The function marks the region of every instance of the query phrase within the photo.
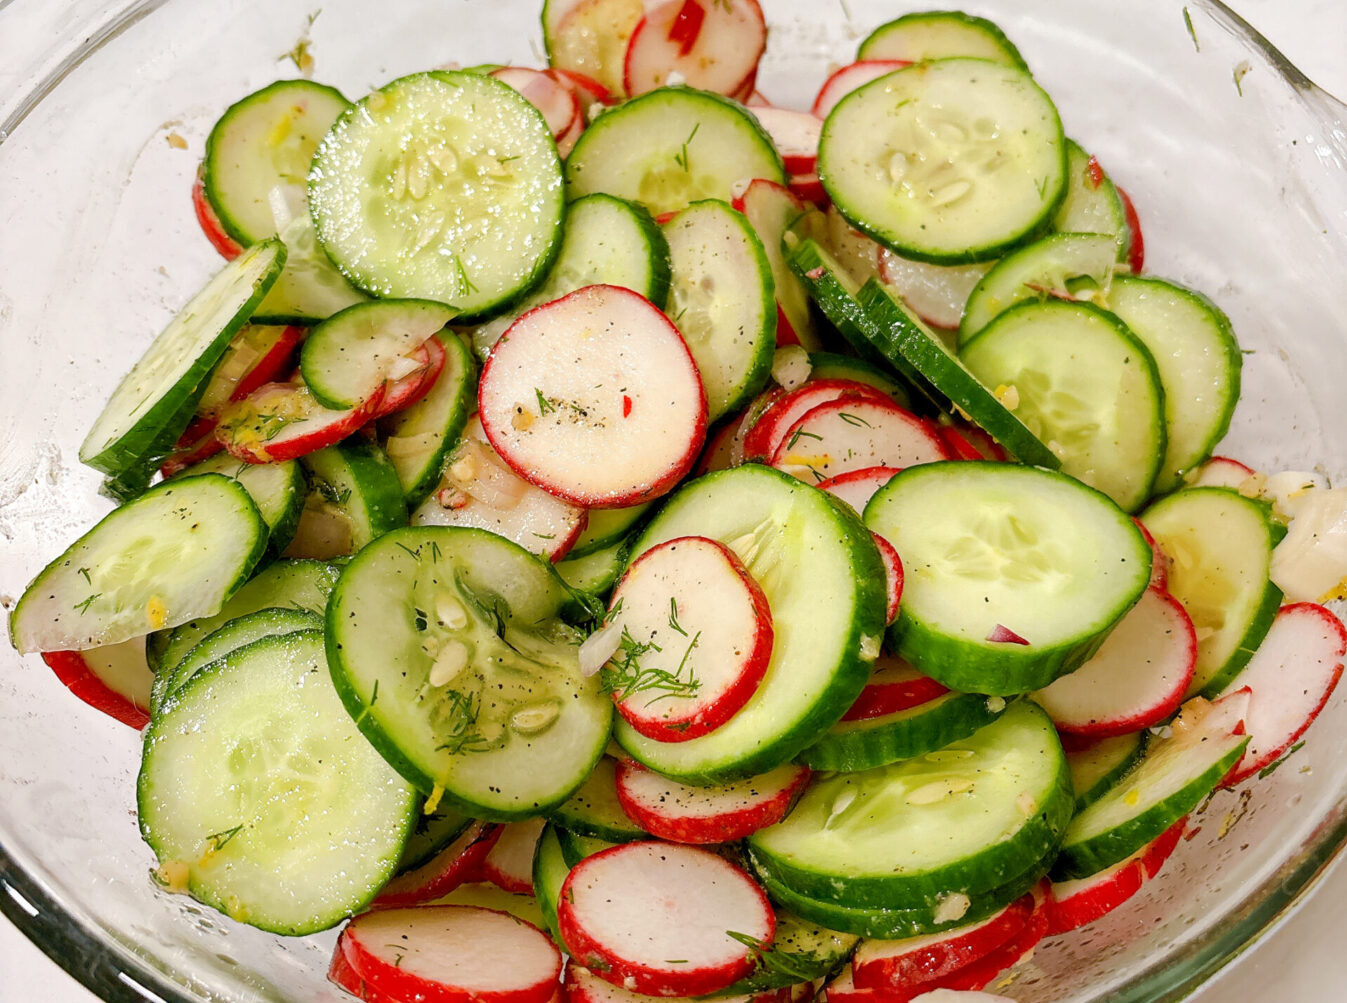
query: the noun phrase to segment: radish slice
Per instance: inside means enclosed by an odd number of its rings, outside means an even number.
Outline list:
[[[731,416],[712,433],[708,437],[706,444],[693,472],[696,477],[712,471],[728,469],[735,465],[732,461],[732,450],[736,436],[740,431],[740,427],[744,422],[746,414],[742,413],[735,416]]]
[[[767,29],[758,0],[667,0],[651,8],[630,37],[624,65],[624,85],[629,96],[636,96],[665,85],[672,74],[678,74],[689,86],[730,96],[747,96],[753,87],[744,85],[753,76],[766,45]]]
[[[616,97],[624,96],[623,85],[624,60],[632,34],[645,15],[643,0],[579,0],[575,2],[550,4],[546,10],[554,27],[549,32],[549,60],[554,69],[572,71],[593,79],[610,94]]]
[[[215,434],[217,423],[216,418],[199,416],[192,420],[179,439],[173,451],[164,460],[160,467],[160,472],[164,479],[174,476],[192,465],[202,462],[222,451],[224,447]]]
[[[192,199],[195,216],[209,242],[226,260],[232,260],[242,253],[243,247],[226,232],[217,214],[206,198],[202,173],[199,168],[192,189]]]
[[[388,384],[375,420],[411,406],[426,396],[433,387],[446,363],[447,353],[442,344],[437,338],[431,337],[407,357],[416,368]]]
[[[778,313],[777,342],[779,346],[797,344],[812,350],[820,349],[822,342],[811,312],[811,302],[804,285],[791,269],[784,256],[783,241],[788,232],[805,231],[808,206],[786,187],[774,181],[759,178],[752,180],[732,202],[733,207],[744,214],[761,240],[773,275]]]
[[[1145,255],[1144,240],[1137,211],[1129,195],[1119,186],[1114,185],[1123,204],[1126,222],[1130,231],[1131,239],[1129,253],[1129,265],[1133,274],[1140,274],[1143,268]]]
[[[904,582],[904,571],[900,556],[890,542],[880,535],[872,532],[872,536],[885,567],[887,592],[886,625],[894,623],[898,616]]]
[[[977,426],[963,420],[942,414],[937,430],[954,458],[973,461],[979,460],[1008,461],[1009,455],[994,438]]]
[[[875,671],[857,699],[843,717],[843,721],[867,720],[892,714],[918,706],[949,692],[947,688],[933,679],[920,673],[905,660],[896,655],[882,654],[877,658]]]
[[[366,913],[353,919],[342,934],[342,950],[351,969],[372,988],[396,1000],[416,1000],[422,1003],[545,1003],[555,993],[562,969],[561,953],[546,935],[530,924],[507,913],[470,906],[449,905]]]
[[[1034,910],[1034,896],[1028,893],[980,922],[937,933],[896,940],[862,940],[852,960],[852,979],[858,989],[920,989],[921,984],[946,976],[1001,947],[1025,928]]]
[[[612,984],[580,965],[572,963],[568,965],[564,985],[565,996],[569,1003],[653,1003],[668,997],[656,997],[640,994]],[[752,995],[732,995],[715,997],[715,1003],[793,1003],[792,987],[789,986]]]
[[[279,462],[294,459],[334,444],[352,434],[378,413],[386,391],[382,386],[365,402],[347,410],[333,410],[320,406],[302,383],[267,383],[241,401],[230,404],[222,412],[215,434],[232,456],[249,463]]]
[[[1051,917],[1048,935],[1053,936],[1073,930],[1099,919],[1131,898],[1145,883],[1156,875],[1177,845],[1188,821],[1186,815],[1149,844],[1129,857],[1094,875],[1080,879],[1053,883]]]
[[[371,909],[395,909],[430,901],[446,894],[462,883],[475,877],[481,865],[501,834],[501,826],[483,822],[475,822],[447,847],[422,866],[394,877],[384,888],[371,905]]]
[[[846,472],[878,466],[900,468],[949,459],[951,455],[932,424],[887,399],[883,401],[832,401],[813,408],[793,424],[771,458],[771,465],[809,483],[819,483]]]
[[[821,206],[826,206],[829,201],[826,191],[817,172],[809,172],[788,175],[788,187],[793,194],[801,200]]]
[[[489,75],[505,83],[524,97],[541,113],[554,138],[558,140],[567,133],[581,116],[580,105],[572,88],[542,71],[522,67],[506,66],[492,71]]]
[[[810,772],[806,767],[788,764],[762,775],[728,784],[707,787],[686,785],[663,776],[633,762],[618,763],[616,777],[617,797],[625,812],[643,828],[657,837],[680,843],[703,844],[729,842],[741,839],[783,819],[809,780]]]
[[[1167,590],[1168,578],[1172,559],[1161,550],[1154,537],[1139,519],[1134,517],[1132,521],[1136,525],[1152,552],[1152,569],[1149,587]]]
[[[1109,737],[1140,730],[1163,721],[1177,710],[1195,671],[1197,654],[1196,632],[1189,616],[1180,603],[1166,591],[1151,586],[1113,630],[1094,656],[1079,668],[1036,693],[1034,698],[1048,713],[1059,730],[1094,737]]]
[[[1193,472],[1191,479],[1185,478],[1189,486],[1198,487],[1223,487],[1238,490],[1244,482],[1257,475],[1253,469],[1235,459],[1219,456],[1213,456]]]
[[[776,107],[764,95],[755,88],[750,93],[748,97],[744,102],[746,107],[755,108],[767,108]]]
[[[41,653],[41,657],[70,692],[90,706],[137,730],[144,728],[149,722],[150,694],[154,676],[146,664],[144,636],[118,643],[77,651],[54,651]]]
[[[1323,606],[1310,603],[1298,603],[1282,607],[1258,650],[1224,693],[1245,688],[1252,690],[1245,725],[1251,739],[1238,766],[1225,783],[1230,787],[1266,768],[1282,756],[1302,736],[1326,704],[1343,673],[1343,659],[1347,652],[1347,632],[1337,617]]]
[[[532,866],[535,849],[545,824],[545,819],[537,818],[509,824],[503,827],[498,838],[485,857],[480,868],[481,877],[491,882],[507,892],[525,895],[533,895]]]
[[[586,858],[572,868],[561,889],[558,906],[559,929],[574,959],[614,984],[653,996],[700,995],[720,991],[755,969],[755,952],[730,933],[765,945],[775,934],[775,915],[764,893],[744,871],[710,851],[671,843],[641,842],[620,845]]]
[[[616,286],[593,285],[532,310],[515,321],[496,344],[483,369],[479,389],[479,409],[485,432],[493,447],[521,477],[576,505],[606,508],[632,506],[668,492],[691,468],[705,440],[708,402],[693,359],[681,334],[664,313],[639,294]]]
[[[736,554],[717,541],[701,537],[679,537],[647,550],[630,566],[614,590],[610,606],[610,623],[621,630],[620,647],[601,672],[601,679],[624,719],[641,734],[660,741],[679,742],[705,735],[724,724],[752,697],[767,670],[774,638],[771,613],[765,595]]]
[[[811,110],[813,115],[821,120],[826,119],[829,113],[841,99],[854,90],[865,84],[911,64],[901,60],[872,60],[855,62],[842,67],[831,74],[824,83],[815,99]]]
[[[781,156],[787,172],[794,174],[807,174],[815,171],[822,120],[810,113],[772,107],[757,107],[752,109],[752,113],[770,137]]]
[[[818,483],[816,487],[844,500],[859,514],[863,513],[866,506],[875,493],[900,471],[897,467],[874,466],[848,471]]]
[[[932,326],[948,330],[958,328],[965,304],[974,288],[994,262],[983,262],[966,265],[942,266],[902,258],[881,245],[878,249],[878,273],[882,281],[890,286],[921,319]]]
[[[610,90],[591,76],[574,70],[557,67],[553,67],[542,71],[569,89],[579,102],[583,113],[589,104],[596,102],[606,105],[616,104],[617,99]]]
[[[854,401],[866,400],[891,403],[891,398],[876,388],[855,381],[838,379],[824,379],[810,382],[778,397],[763,411],[744,438],[742,460],[747,461],[767,461],[785,440],[793,425],[812,409],[824,403],[837,400]]]
[[[446,458],[445,471],[439,487],[411,515],[411,525],[470,526],[494,532],[555,563],[564,558],[587,525],[587,511],[554,496],[519,477],[492,448],[476,415],[466,423],[459,442]]]
[[[585,129],[585,123],[583,115],[575,119],[571,127],[564,135],[557,139],[558,154],[563,158],[569,154]]]

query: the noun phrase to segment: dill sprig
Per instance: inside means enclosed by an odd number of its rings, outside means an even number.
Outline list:
[[[699,642],[700,632],[693,636],[675,672],[659,668],[641,666],[640,659],[651,651],[662,652],[663,648],[654,642],[638,642],[624,625],[619,643],[619,650],[600,672],[600,682],[603,688],[621,701],[640,693],[656,693],[646,702],[647,706],[663,699],[675,697],[690,698],[699,691],[701,683],[687,663],[692,650]],[[686,667],[689,671],[685,679],[682,675]]]

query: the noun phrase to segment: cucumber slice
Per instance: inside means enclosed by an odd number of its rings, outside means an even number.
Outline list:
[[[708,400],[708,423],[743,406],[767,384],[776,345],[776,313],[775,287],[765,250],[746,217],[722,201],[712,199],[694,202],[663,225],[673,272],[668,312],[689,345],[703,382]]]
[[[326,607],[328,598],[341,570],[323,562],[308,560],[279,560],[267,566],[241,587],[215,615],[198,617],[170,630],[160,630],[148,636],[146,649],[147,660],[156,674],[169,674],[188,652],[207,636],[235,618],[270,607],[287,607],[309,610],[321,615]]]
[[[448,805],[437,806],[431,813],[424,812],[424,804],[417,814],[415,823],[399,863],[398,874],[415,871],[429,862],[462,835],[476,821]]]
[[[448,453],[456,442],[476,404],[477,366],[462,339],[451,331],[443,331],[435,336],[447,353],[444,366],[430,391],[422,400],[380,421],[383,449],[402,486],[404,500],[409,508],[417,507],[438,485]]]
[[[555,943],[562,944],[557,915],[557,907],[563,883],[570,870],[570,866],[564,858],[556,827],[549,823],[544,829],[535,848],[532,870],[534,894],[547,930]]]
[[[902,60],[910,62],[957,57],[972,57],[984,59],[1027,70],[1027,65],[1016,48],[997,25],[987,19],[957,11],[928,11],[908,14],[879,26],[860,43],[857,60]]]
[[[136,793],[142,835],[160,860],[160,874],[174,883],[182,876],[191,895],[234,919],[278,934],[301,935],[326,929],[364,908],[392,875],[411,830],[416,803],[414,792],[359,735],[328,680],[320,630],[255,641],[203,671],[167,701],[147,730]]]
[[[396,366],[453,319],[455,313],[442,304],[433,301],[385,299],[349,307],[313,328],[305,339],[300,355],[300,372],[313,397],[324,407],[339,410],[349,409],[369,400],[381,386],[404,375]]]
[[[671,497],[630,549],[632,561],[652,547],[679,536],[698,535],[718,540],[736,552],[764,591],[773,612],[775,641],[766,676],[749,702],[728,723],[707,735],[676,744],[646,739],[619,718],[616,739],[637,760],[663,774],[687,782],[718,783],[755,776],[785,764],[821,732],[839,720],[867,682],[885,622],[887,597],[883,564],[869,534],[846,505],[774,469],[752,464],[705,475]]]
[[[1091,279],[1099,286],[1106,286],[1116,263],[1116,244],[1107,234],[1058,233],[1046,237],[1008,255],[994,265],[974,288],[967,301],[958,334],[958,343],[961,348],[1001,313],[1024,300],[1042,300],[1052,293],[1066,293],[1068,280],[1083,277]]]
[[[1130,772],[1144,753],[1149,732],[1137,732],[1131,734],[1102,739],[1081,750],[1066,753],[1076,797],[1075,805],[1077,814],[1098,799]]]
[[[553,811],[551,817],[558,826],[574,834],[592,837],[614,843],[650,838],[648,833],[629,818],[618,802],[615,784],[615,761],[605,755],[596,765],[594,770],[579,789]]]
[[[1068,180],[1066,194],[1053,219],[1053,230],[1059,233],[1101,233],[1114,237],[1117,262],[1129,261],[1132,236],[1126,217],[1126,210],[1116,187],[1104,173],[1097,161],[1074,141],[1066,139]]]
[[[578,591],[596,595],[604,595],[611,590],[625,564],[626,540],[579,558],[569,557],[555,564],[555,570],[568,585]]]
[[[921,757],[867,771],[833,775],[813,782],[786,820],[751,835],[746,842],[754,869],[804,896],[860,908],[901,909],[935,908],[952,894],[982,895],[1016,879],[1055,851],[1072,813],[1073,799],[1065,758],[1050,719],[1031,701],[1016,701],[996,720],[972,736]]]
[[[1166,451],[1165,394],[1151,351],[1115,316],[1091,304],[1051,300],[1021,303],[999,315],[960,350],[962,362],[984,386],[999,388],[1001,400],[1013,405],[1014,415],[1058,456],[1062,470],[1109,496],[1124,510],[1133,511],[1149,498]]]
[[[905,578],[899,617],[890,629],[891,649],[924,673],[954,690],[1002,695],[1034,690],[1081,665],[1148,586],[1151,566],[1151,550],[1133,521],[1103,495],[1060,473],[1009,464],[981,461],[959,461],[912,466],[892,478],[871,500],[865,511],[865,525],[885,538],[903,555]]]
[[[799,754],[797,761],[818,770],[851,771],[867,770],[925,754],[967,737],[997,718],[1008,705],[1004,698],[949,692],[914,707],[865,720],[840,722]]]
[[[993,259],[1047,226],[1066,188],[1066,162],[1061,122],[1053,103],[1024,69],[971,58],[949,58],[898,70],[850,92],[827,116],[819,142],[818,173],[832,202],[855,226],[904,257],[939,264],[956,264]]]
[[[1186,694],[1218,695],[1248,662],[1270,628],[1282,599],[1282,592],[1269,579],[1271,553],[1285,528],[1271,524],[1268,504],[1223,488],[1187,488],[1160,500],[1141,513],[1140,518],[1155,539],[1159,549],[1171,559],[1168,588],[1190,614],[1197,632],[1198,654],[1195,674]]]
[[[354,553],[386,533],[408,524],[408,517],[400,480],[390,461],[374,443],[354,438],[303,456],[299,461],[308,474],[309,488],[295,535],[286,552],[287,556],[325,560]]]
[[[906,388],[878,367],[862,359],[828,352],[816,352],[809,355],[811,379],[844,379],[868,385],[888,395],[903,408],[911,409],[911,398]]]
[[[962,412],[1022,462],[1057,469],[1062,462],[1000,398],[973,374],[930,329],[882,284],[872,277],[861,290],[858,298],[863,310],[863,331],[886,358],[901,357],[918,373],[937,395],[948,399],[954,410]]]
[[[294,461],[263,464],[246,463],[223,452],[186,468],[175,476],[175,481],[205,473],[219,473],[236,481],[248,492],[269,530],[268,548],[273,554],[283,551],[294,534],[306,494],[306,480],[298,463]]]
[[[587,285],[600,284],[616,285],[636,291],[663,310],[668,300],[670,279],[669,249],[660,229],[643,207],[610,195],[595,192],[568,205],[563,241],[557,259],[541,286],[504,314],[473,329],[471,337],[474,352],[481,360],[514,320],[531,309],[554,300]]]
[[[774,938],[758,955],[758,966],[754,972],[728,987],[711,999],[739,995],[754,995],[825,978],[847,961],[860,939],[857,935],[831,930],[782,909],[776,909],[776,926]]]
[[[1114,277],[1107,290],[1106,304],[1151,351],[1164,391],[1164,410],[1167,446],[1154,489],[1159,494],[1181,487],[1185,474],[1206,460],[1226,433],[1239,395],[1242,354],[1227,317],[1203,295],[1163,280],[1121,275]]]
[[[586,526],[567,555],[568,558],[584,557],[610,548],[626,539],[650,509],[653,503],[645,503],[624,508],[591,510]]]
[[[377,296],[430,299],[453,305],[464,320],[496,313],[537,283],[548,269],[560,243],[564,203],[556,146],[540,113],[516,91],[492,77],[461,71],[434,71],[400,78],[372,93],[339,118],[315,154],[309,175],[308,196],[321,245],[354,285]]]
[[[566,161],[567,192],[573,198],[601,191],[642,204],[656,215],[678,210],[695,201],[712,198],[730,202],[737,181],[762,177],[785,185],[784,166],[769,137],[752,115],[730,99],[685,87],[665,87],[649,92],[603,113],[582,134]]]
[[[1151,741],[1137,766],[1120,782],[1074,817],[1069,825],[1052,875],[1054,881],[1088,877],[1134,854],[1195,808],[1226,776],[1240,759],[1250,736],[1228,734],[1234,723],[1218,710],[1210,710],[1207,717],[1221,720],[1209,723],[1207,719],[1175,727],[1172,737]]]
[[[195,405],[195,394],[204,390],[207,376],[222,357],[235,333],[245,324],[286,261],[285,245],[273,238],[253,245],[223,267],[179,312],[117,386],[79,449],[80,461],[114,477],[145,461],[150,453],[169,448],[185,428]]]
[[[307,610],[288,608],[267,608],[232,620],[207,636],[184,656],[172,669],[155,675],[151,691],[151,713],[157,714],[167,698],[180,689],[198,672],[236,650],[261,638],[322,629],[323,623],[321,615]]]
[[[486,531],[459,527],[419,527],[390,532],[361,551],[344,570],[328,608],[329,659],[339,693],[364,734],[403,775],[433,798],[439,795],[477,817],[506,821],[546,813],[568,798],[592,771],[607,741],[614,710],[594,678],[580,675],[576,653],[583,634],[575,625],[592,615],[546,564],[516,545]]]
[[[557,826],[556,833],[567,867],[573,867],[581,860],[619,844],[613,843],[594,837],[577,834]]]
[[[448,905],[470,906],[481,909],[507,913],[535,927],[542,928],[545,922],[545,918],[536,899],[531,895],[509,892],[496,885],[482,881],[471,881],[460,885],[427,905],[443,906]]]
[[[216,473],[167,482],[108,514],[35,577],[9,616],[10,641],[20,653],[82,649],[114,644],[217,612],[239,588],[264,552],[268,531],[244,487]]]

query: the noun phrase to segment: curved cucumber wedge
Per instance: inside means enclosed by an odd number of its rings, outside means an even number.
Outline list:
[[[893,651],[952,690],[1003,695],[1033,690],[1082,665],[1146,588],[1151,571],[1151,551],[1131,519],[1100,493],[1063,474],[1030,467],[982,461],[954,461],[909,467],[876,492],[865,510],[865,525],[887,539],[903,557],[905,580],[899,616],[889,632]]]
[[[249,495],[238,483],[215,473],[167,482],[108,514],[35,577],[9,616],[10,641],[20,653],[82,649],[113,644],[216,613],[241,586],[266,549],[267,529]]]
[[[1271,523],[1269,505],[1221,487],[1187,488],[1158,501],[1139,515],[1160,550],[1172,560],[1167,589],[1182,603],[1197,629],[1198,651],[1196,670],[1187,694],[1218,695],[1247,663],[1272,625],[1283,594],[1269,579],[1272,550],[1284,529]]]
[[[571,868],[564,858],[556,827],[550,823],[544,829],[535,848],[532,870],[534,894],[547,929],[553,940],[559,945],[563,943],[560,933],[557,912],[557,907],[562,886]]]
[[[561,827],[557,827],[556,832],[564,859],[569,867],[574,867],[579,861],[617,845],[600,838],[573,833]]]
[[[860,43],[857,60],[903,60],[911,62],[960,56],[985,59],[1028,70],[1027,65],[1016,48],[994,23],[984,18],[957,11],[929,11],[908,14],[879,26]]]
[[[252,464],[241,461],[224,451],[184,469],[174,477],[178,480],[204,473],[218,473],[237,481],[248,492],[269,530],[268,549],[273,554],[283,551],[293,536],[304,503],[307,481],[297,461],[262,464]]]
[[[673,277],[668,312],[686,341],[703,380],[708,402],[708,423],[744,405],[765,386],[770,374],[776,342],[777,312],[774,281],[765,249],[746,217],[721,200],[695,201],[662,226],[668,244]]]
[[[366,97],[338,119],[315,154],[309,174],[308,199],[322,247],[355,286],[380,297],[435,299],[454,306],[464,320],[496,313],[541,280],[559,248],[565,202],[556,147],[541,114],[516,91],[491,76],[462,71],[436,71],[399,78]]]
[[[608,549],[626,539],[650,509],[653,503],[644,503],[624,508],[591,510],[585,528],[567,554],[567,558],[579,558]]]
[[[602,113],[582,134],[566,161],[566,188],[571,198],[602,191],[643,205],[656,215],[678,210],[695,201],[710,198],[730,202],[736,182],[762,177],[785,185],[785,173],[780,156],[757,120],[731,99],[686,87],[665,87],[651,91]]]
[[[1002,313],[959,350],[963,363],[985,386],[998,388],[1018,419],[1057,455],[1062,470],[1107,495],[1128,512],[1147,501],[1166,451],[1165,394],[1153,356],[1143,343],[1115,316],[1090,304],[1051,299],[1041,302],[1023,302]]]
[[[1098,799],[1124,777],[1137,763],[1144,753],[1149,732],[1136,732],[1130,734],[1102,739],[1081,750],[1067,751],[1066,755],[1076,796],[1076,809],[1077,813]]]
[[[286,552],[287,556],[326,559],[352,554],[386,533],[407,525],[408,517],[400,480],[390,461],[374,443],[354,438],[303,456],[299,461],[308,474],[309,489],[294,537]]]
[[[114,477],[147,460],[148,454],[176,440],[192,417],[196,395],[204,391],[210,372],[221,358],[236,332],[251,318],[254,309],[279,275],[286,258],[285,244],[275,238],[256,243],[223,267],[174,318],[120,382],[79,448],[80,461]]]
[[[590,612],[543,561],[493,533],[461,527],[418,527],[390,532],[365,548],[346,566],[327,609],[330,669],[343,701],[365,735],[399,771],[434,800],[442,796],[475,817],[506,821],[547,813],[568,798],[590,774],[607,741],[614,708],[594,678],[580,675],[577,652],[584,633],[574,625],[588,620]]]
[[[1053,229],[1059,233],[1100,233],[1113,236],[1116,247],[1116,261],[1128,262],[1132,240],[1124,205],[1116,187],[1099,166],[1097,161],[1074,141],[1067,138],[1068,184],[1066,194],[1053,219]]]
[[[411,829],[416,802],[414,792],[358,734],[334,692],[326,671],[321,631],[263,639],[238,650],[201,673],[169,699],[147,729],[137,788],[141,833],[160,861],[160,875],[174,884],[183,879],[192,896],[241,922],[277,933],[301,935],[328,928],[364,908],[392,875]]]
[[[1066,760],[1049,718],[1031,701],[1016,701],[998,719],[966,739],[918,758],[863,772],[838,774],[813,782],[786,820],[751,835],[746,842],[756,870],[802,895],[864,909],[932,909],[951,894],[980,895],[1013,881],[1054,852],[1074,809]]]
[[[632,561],[651,547],[677,537],[695,534],[716,539],[736,552],[764,591],[773,612],[775,641],[766,675],[752,698],[729,722],[707,735],[679,743],[664,743],[645,738],[619,718],[616,728],[617,741],[636,759],[667,776],[691,782],[716,783],[756,776],[786,763],[821,732],[839,720],[867,682],[885,622],[886,595],[884,566],[869,534],[844,504],[772,468],[752,464],[705,475],[674,494],[631,547]],[[829,603],[818,603],[819,595],[829,595]]]
[[[915,707],[871,719],[840,722],[800,753],[796,760],[816,770],[852,771],[867,770],[931,752],[970,735],[997,718],[1008,705],[1004,698],[949,692]]]
[[[622,540],[608,547],[581,557],[568,557],[554,565],[556,571],[569,586],[578,591],[596,595],[605,595],[611,590],[626,563],[626,541]]]
[[[563,829],[579,835],[592,837],[614,843],[650,838],[648,833],[637,825],[626,815],[617,799],[615,780],[615,761],[605,755],[596,765],[593,771],[581,787],[551,813],[552,820]]]
[[[432,812],[418,811],[415,825],[399,862],[398,874],[416,870],[427,863],[462,835],[475,821],[449,805],[441,805]]]

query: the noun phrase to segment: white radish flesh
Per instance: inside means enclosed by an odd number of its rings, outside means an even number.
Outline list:
[[[664,777],[635,763],[623,762],[617,766],[617,796],[625,812],[653,835],[676,842],[701,844],[728,842],[740,839],[783,818],[809,779],[810,771],[805,767],[788,764],[762,775],[733,783],[709,787],[687,785]]]
[[[537,818],[508,824],[504,826],[498,839],[482,863],[481,876],[509,893],[533,895],[532,866],[535,849],[545,824],[545,819]]]
[[[973,289],[993,263],[989,262],[966,265],[945,266],[913,261],[898,256],[886,248],[878,247],[878,272],[881,279],[903,298],[906,304],[927,323],[943,329],[956,329],[959,325],[965,304]]]
[[[897,467],[873,466],[849,471],[818,483],[817,487],[847,502],[858,514],[862,514],[873,495],[900,471]]]
[[[814,408],[824,403],[837,400],[891,402],[891,398],[875,388],[855,381],[836,379],[824,379],[810,382],[775,398],[756,420],[745,436],[740,460],[769,460],[787,436],[794,424]]]
[[[667,0],[651,8],[632,34],[625,57],[624,86],[632,97],[671,83],[671,77],[693,87],[730,96],[738,95],[753,76],[766,44],[767,28],[757,0]]]
[[[900,60],[871,60],[856,62],[840,68],[830,75],[821,88],[812,107],[812,114],[820,119],[826,119],[829,113],[843,97],[861,86],[911,64]]]
[[[793,173],[808,173],[815,170],[822,120],[811,113],[772,107],[751,108],[753,114],[771,138],[782,158],[787,171]]]
[[[491,71],[491,76],[505,83],[518,92],[539,110],[554,138],[560,140],[581,116],[580,106],[573,92],[554,78],[538,70],[520,67],[507,66]]]
[[[932,424],[889,401],[835,401],[817,406],[792,425],[770,460],[773,466],[811,484],[816,484],[849,471],[878,466],[901,468],[948,459],[951,455]]]

